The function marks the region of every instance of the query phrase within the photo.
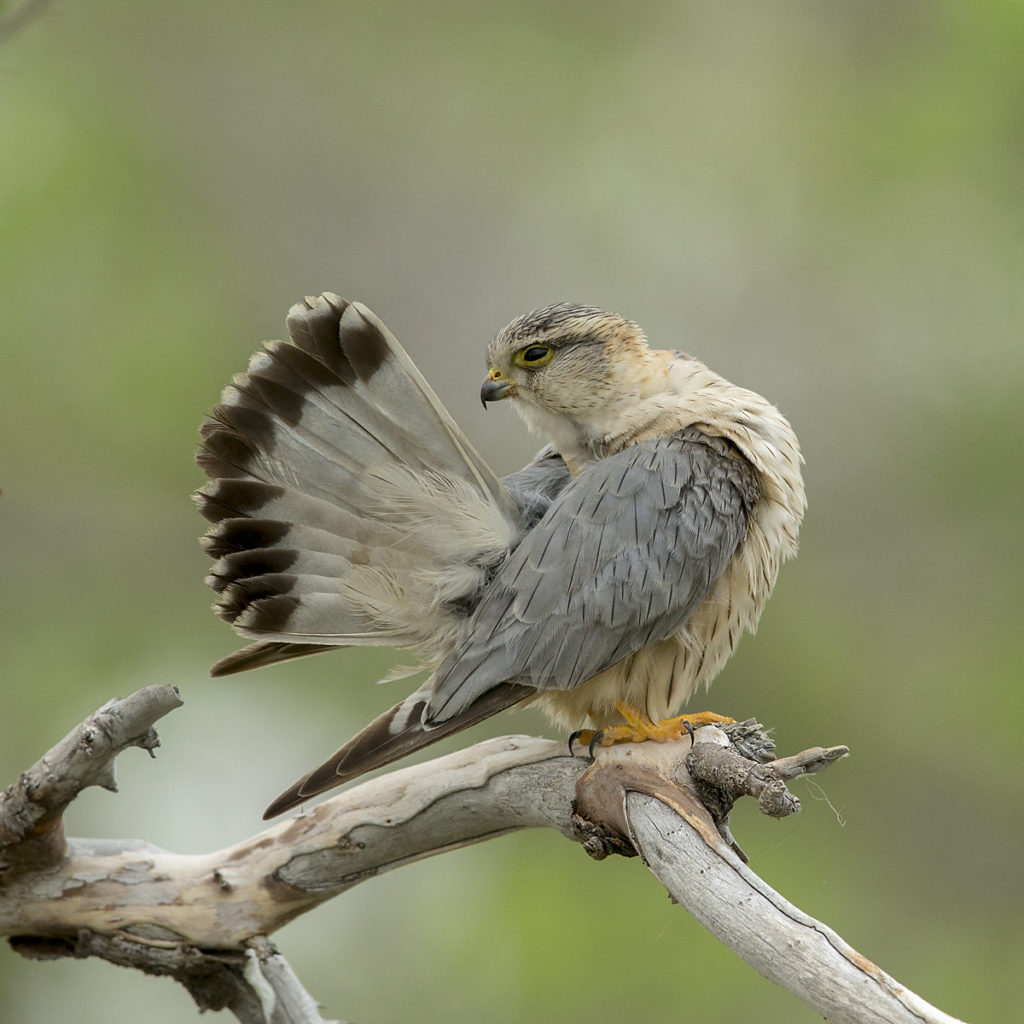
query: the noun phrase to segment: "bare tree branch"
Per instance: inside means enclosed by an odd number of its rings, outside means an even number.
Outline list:
[[[797,995],[833,1024],[959,1024],[956,1020],[912,993],[855,950],[827,926],[800,911],[749,870],[698,797],[691,777],[652,743],[612,749],[597,772],[615,772],[618,787],[603,785],[598,796],[601,817],[616,823],[645,863],[667,888],[674,901],[686,908],[704,927],[764,976]],[[747,764],[744,774],[735,753],[722,745],[719,730],[701,729],[686,761],[693,769],[726,778],[729,785],[762,799],[781,779],[822,770],[845,753],[845,748],[818,748],[765,764]],[[799,808],[771,796],[768,812],[780,817]],[[621,803],[614,807],[605,802],[612,796]]]
[[[629,793],[626,803],[627,820],[638,848],[649,868],[667,887],[674,900],[686,908],[708,930],[765,977],[792,992],[834,1024],[960,1024],[955,1019],[925,1002],[851,947],[829,927],[800,911],[746,867],[724,842],[708,842],[709,829],[700,829],[659,800],[642,793]]]
[[[547,826],[571,835],[573,785],[588,763],[570,757],[564,744],[528,737],[506,737],[374,779],[224,850],[202,855],[174,854],[137,841],[70,840],[60,874],[25,873],[6,882],[0,902],[0,933],[75,938],[80,928],[160,943],[185,943],[203,948],[235,949],[253,935],[271,933],[300,914],[375,875],[426,856],[526,827]],[[122,906],[130,894],[130,920]]]
[[[65,809],[83,789],[96,785],[116,793],[117,788],[113,765],[117,755],[130,746],[138,746],[152,753],[160,744],[152,725],[160,718],[183,703],[176,687],[155,685],[143,688],[124,699],[111,700],[81,723],[0,794],[0,879],[23,868],[38,871],[60,863],[66,851],[61,817]]]
[[[40,834],[59,831],[59,813],[85,784],[111,784],[110,761],[126,745],[154,746],[151,723],[179,700],[170,688],[150,688],[123,702],[112,702],[74,731],[0,798],[0,845],[9,869],[0,878],[0,930],[24,956],[95,956],[175,978],[187,987],[201,1008],[229,1008],[243,1024],[323,1024],[316,1005],[266,936],[300,914],[375,875],[424,857],[526,827],[549,827],[582,844],[590,855],[638,854],[678,902],[743,959],[835,1022],[955,1024],[954,1020],[902,987],[826,927],[799,911],[746,868],[728,830],[728,810],[739,795],[752,795],[769,815],[782,816],[800,809],[785,780],[825,768],[847,752],[845,747],[817,748],[777,761],[757,722],[698,730],[693,742],[629,744],[599,750],[595,761],[571,757],[563,743],[511,735],[371,780],[221,851],[199,855],[173,854],[140,841],[61,840],[59,862],[52,841],[40,844]]]
[[[201,950],[184,944],[147,942],[123,935],[111,936],[81,928],[75,940],[21,936],[10,938],[11,947],[27,958],[41,960],[69,957],[80,959],[95,956],[119,966],[130,967],[151,975],[169,977],[181,983],[192,996],[201,1011],[229,1009],[242,1024],[337,1024],[323,1020],[316,1003],[302,985],[287,962],[265,936],[255,936],[236,950]]]

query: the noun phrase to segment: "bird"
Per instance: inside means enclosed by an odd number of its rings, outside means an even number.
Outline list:
[[[795,554],[806,503],[799,443],[789,422],[766,398],[727,381],[689,353],[653,348],[636,322],[601,308],[563,301],[516,317],[490,341],[480,400],[512,407],[545,445],[523,468],[500,479],[479,455],[391,332],[366,306],[326,293],[293,305],[287,317],[288,340],[268,341],[232,381],[201,427],[197,462],[209,478],[194,497],[210,525],[201,543],[214,562],[206,581],[216,594],[214,611],[251,644],[216,663],[215,677],[342,647],[386,646],[414,652],[426,680],[271,803],[265,819],[293,809],[308,799],[512,707],[533,704],[589,744],[674,740],[699,723],[732,720],[709,712],[675,714],[719,673],[745,631],[754,632],[783,562]]]

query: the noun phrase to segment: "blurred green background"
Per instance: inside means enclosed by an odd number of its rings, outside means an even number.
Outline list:
[[[2,520],[0,779],[9,780],[104,700],[152,682],[177,683],[187,704],[163,722],[158,760],[130,750],[119,762],[120,795],[89,790],[68,814],[71,834],[142,837],[177,852],[211,851],[256,831],[266,801],[402,692],[372,686],[392,660],[347,652],[213,682],[206,670],[235,640],[208,609],[192,459],[198,423],[262,338],[279,335],[290,303],[327,288],[366,302],[389,324],[497,472],[517,469],[536,447],[507,408],[483,414],[477,399],[486,340],[517,313],[565,298],[614,308],[640,321],[657,347],[680,347],[778,403],[804,442],[810,508],[798,561],[786,567],[757,639],[746,639],[707,702],[716,710],[769,723],[784,754],[817,744],[848,743],[853,755],[812,784],[798,784],[804,813],[779,823],[740,807],[733,828],[762,877],[926,999],[968,1021],[1009,1021],[1020,1010],[1023,659],[1021,534],[1024,358],[1024,5],[1006,0],[851,2],[460,3],[53,0],[25,27],[0,39],[0,516]],[[636,860],[595,863],[556,834],[525,833],[457,852],[374,879],[274,936],[328,1016],[375,1024],[405,1020],[586,1021],[813,1022],[816,1014],[751,971],[675,906]],[[0,952],[0,1020],[30,1024],[62,1020],[179,1024],[196,1018],[183,989],[97,962],[33,964]],[[502,718],[469,737],[549,728],[525,713]]]

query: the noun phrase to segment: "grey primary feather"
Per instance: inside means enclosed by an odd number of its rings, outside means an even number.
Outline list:
[[[459,714],[492,687],[511,679],[539,689],[572,689],[623,658],[679,629],[711,590],[746,533],[748,517],[759,495],[756,473],[729,442],[692,427],[666,438],[639,442],[584,469],[562,489],[534,529],[529,532],[497,574],[462,631],[460,641],[437,669],[427,721],[435,724]]]
[[[336,648],[329,646],[269,641],[257,641],[219,660],[211,670],[212,676],[223,676],[267,666],[300,657],[331,650]]]
[[[269,819],[297,805],[308,798],[335,787],[377,768],[393,762],[421,748],[474,725],[499,712],[520,702],[531,694],[530,688],[513,684],[504,684],[489,691],[471,706],[436,728],[427,729],[424,724],[423,715],[430,693],[429,683],[376,718],[326,761],[285,791],[268,806],[262,817]]]

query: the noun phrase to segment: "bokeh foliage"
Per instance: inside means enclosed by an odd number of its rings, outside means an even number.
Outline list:
[[[792,419],[805,446],[810,505],[800,560],[787,568],[756,640],[747,639],[711,694],[714,709],[771,723],[784,753],[817,743],[849,743],[854,755],[804,791],[804,814],[779,824],[742,808],[735,829],[762,876],[926,998],[968,1021],[1013,1019],[1021,957],[1024,662],[1021,585],[1024,169],[1024,6],[1005,0],[581,3],[129,2],[52,0],[27,27],[0,40],[0,473],[2,526],[0,777],[8,780],[96,705],[151,681],[178,683],[188,703],[164,723],[161,759],[123,758],[119,797],[91,791],[71,811],[72,833],[141,836],[176,851],[212,849],[254,831],[265,800],[395,697],[370,685],[392,662],[384,655],[337,654],[240,678],[210,682],[205,670],[233,641],[207,609],[191,459],[199,419],[296,297],[328,288],[367,302],[388,322],[499,473],[518,467],[536,445],[500,406],[484,417],[476,401],[485,340],[516,313],[563,298],[609,306],[640,320],[656,344],[693,351],[730,378],[771,396]],[[523,834],[436,859],[370,882],[276,937],[328,1014],[368,1022],[453,1020],[813,1021],[814,1014],[746,968],[675,907],[635,861],[594,864],[556,835]],[[188,997],[172,986],[93,963],[32,964],[0,956],[0,1019],[29,1024],[56,1019],[171,1024],[195,1019]],[[543,722],[525,713],[473,734],[541,730]]]

